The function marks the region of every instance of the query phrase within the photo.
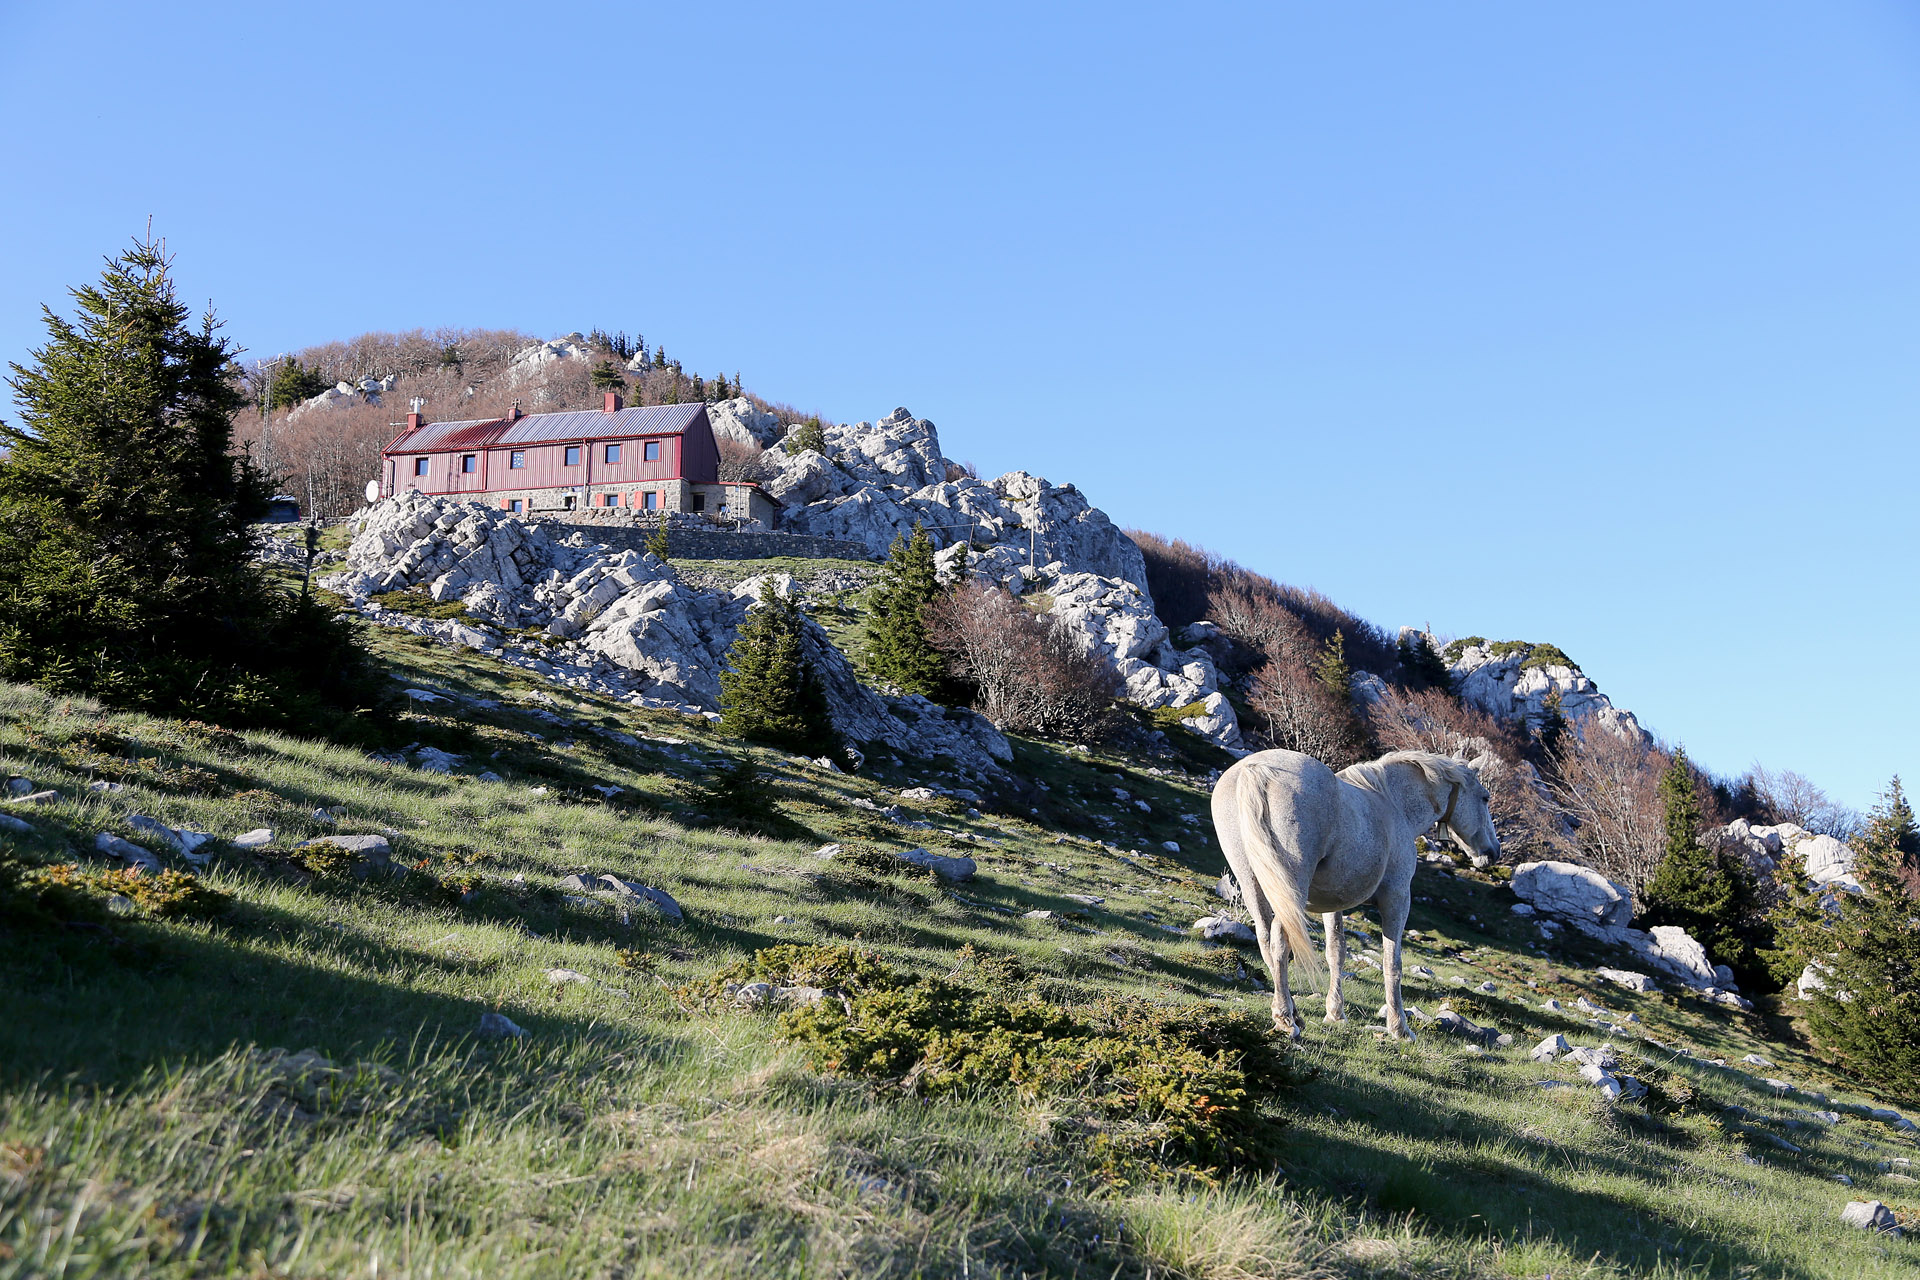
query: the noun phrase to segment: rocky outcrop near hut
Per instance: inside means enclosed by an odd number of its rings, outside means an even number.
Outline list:
[[[375,620],[492,652],[545,676],[647,705],[697,714],[716,714],[727,651],[757,598],[762,579],[751,579],[729,591],[702,590],[680,582],[671,567],[648,553],[607,548],[579,529],[564,535],[481,505],[411,492],[381,502],[362,517],[342,570],[324,583]],[[882,746],[914,759],[946,758],[969,775],[990,776],[1012,758],[1011,746],[982,716],[913,697],[889,697],[863,686],[850,664],[816,623],[806,618],[802,646],[827,695],[830,720],[841,738],[870,750]],[[395,607],[394,591],[416,601],[463,605],[465,619],[429,620]]]
[[[983,549],[979,572],[1004,580],[1027,566],[1059,562],[1069,571],[1122,579],[1146,591],[1145,564],[1138,547],[1072,485],[1057,485],[1017,470],[988,483],[965,475],[951,480],[934,424],[900,408],[878,421],[825,426],[826,454],[808,450],[789,455],[779,446],[765,454],[763,487],[780,506],[782,528],[860,542],[878,556],[918,521],[941,549],[968,542]]]
[[[1651,742],[1651,736],[1642,728],[1633,713],[1619,708],[1577,667],[1551,646],[1511,642],[1488,642],[1478,637],[1448,646],[1445,656],[1461,699],[1502,722],[1538,726],[1547,713],[1548,700],[1557,692],[1562,716],[1570,726],[1589,721],[1618,736],[1640,742]]]

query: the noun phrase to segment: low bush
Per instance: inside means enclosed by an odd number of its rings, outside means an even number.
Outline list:
[[[206,885],[192,874],[169,869],[150,876],[131,868],[112,870],[86,870],[75,864],[61,864],[27,871],[22,886],[49,913],[61,919],[91,919],[106,914],[117,897],[126,900],[122,908],[158,919],[186,918],[209,919],[224,913],[231,904],[231,896]]]
[[[969,952],[957,972],[985,978],[997,990],[945,978],[908,979],[851,947],[785,947],[763,952],[710,981],[709,992],[741,980],[827,987],[847,996],[793,1009],[780,1016],[781,1035],[803,1047],[815,1069],[879,1080],[930,1098],[1004,1088],[1052,1117],[1054,1132],[1081,1151],[1109,1184],[1126,1185],[1170,1173],[1208,1180],[1237,1168],[1266,1166],[1276,1154],[1280,1122],[1270,1108],[1281,1091],[1297,1081],[1285,1047],[1260,1020],[1208,1004],[1167,1006],[1136,999],[1110,998],[1069,1010],[1012,990],[1018,963]]]
[[[383,608],[411,616],[439,620],[452,619],[471,622],[476,621],[459,599],[436,603],[424,588],[414,587],[370,595],[369,600]]]

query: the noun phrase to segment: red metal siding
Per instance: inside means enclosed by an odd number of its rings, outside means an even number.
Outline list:
[[[684,471],[680,473],[684,478],[697,483],[709,483],[717,480],[718,450],[707,415],[703,411],[685,430],[681,438],[684,450]]]
[[[603,437],[588,437],[568,443],[505,445],[447,452],[389,454],[389,493],[415,488],[431,494],[471,495],[510,490],[564,488],[575,486],[620,487],[649,482],[683,479],[713,482],[719,455],[703,413],[684,435]],[[604,459],[608,442],[622,445],[621,461],[608,464]],[[429,457],[429,473],[423,477],[413,475],[415,457]],[[460,460],[470,452],[478,459],[475,472],[461,472]],[[566,448],[579,446],[581,461],[571,467],[564,463]],[[644,459],[644,445],[658,442],[660,457],[652,462]],[[523,453],[526,466],[516,469],[510,466],[511,454]]]

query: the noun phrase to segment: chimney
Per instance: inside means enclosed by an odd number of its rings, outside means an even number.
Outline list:
[[[418,430],[422,424],[422,414],[418,412],[410,412],[406,418],[406,427],[409,432]]]
[[[410,411],[407,416],[407,430],[412,431],[418,430],[422,426],[423,420],[422,410],[426,401],[420,397],[411,397],[409,404]]]
[[[512,402],[510,411],[507,416],[509,421],[516,421],[523,416],[520,400],[516,397]]]
[[[618,392],[609,391],[604,394],[604,412],[611,414],[620,411],[623,407],[623,400]]]

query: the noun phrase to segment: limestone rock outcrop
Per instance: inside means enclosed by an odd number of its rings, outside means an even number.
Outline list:
[[[759,578],[726,592],[699,590],[679,582],[671,567],[647,553],[611,550],[580,530],[559,538],[547,527],[472,503],[410,491],[380,503],[363,517],[346,557],[346,569],[325,582],[372,616],[452,642],[503,650],[501,631],[543,630],[557,642],[518,662],[546,674],[565,664],[591,687],[627,696],[636,703],[696,713],[716,711],[727,650],[758,597]],[[861,685],[851,665],[812,619],[803,620],[803,650],[823,686],[834,730],[850,743],[882,744],[917,760],[948,756],[961,770],[984,777],[1012,758],[1011,748],[993,726],[974,712],[940,707],[922,698],[890,698]],[[421,592],[437,602],[459,601],[477,626],[451,619],[430,623],[385,609],[374,597],[393,591]]]
[[[764,488],[782,507],[782,528],[862,542],[878,555],[918,520],[940,548],[968,542],[985,547],[1001,581],[1027,564],[1063,563],[1067,570],[1123,579],[1145,590],[1145,562],[1138,548],[1072,485],[1056,485],[1024,472],[1010,472],[989,483],[966,476],[952,480],[934,424],[900,408],[880,420],[825,427],[826,453],[768,450]]]
[[[552,365],[567,361],[588,361],[593,352],[584,334],[575,331],[560,338],[536,344],[520,350],[508,364],[505,374],[507,382],[512,385],[523,383],[536,376]]]
[[[288,421],[297,419],[314,410],[341,406],[363,404],[380,405],[382,394],[392,390],[398,380],[395,374],[380,379],[364,378],[352,381],[343,381],[294,407],[288,414]]]
[[[1571,726],[1589,720],[1606,731],[1638,742],[1652,741],[1631,712],[1617,708],[1580,669],[1560,662],[1536,662],[1532,650],[1525,646],[1513,647],[1484,643],[1472,644],[1448,654],[1448,663],[1461,698],[1501,722],[1538,725],[1551,694],[1559,693],[1561,714]]]
[[[708,416],[716,440],[729,440],[765,448],[773,446],[784,434],[785,428],[777,415],[757,408],[750,400],[741,397],[708,404]]]

